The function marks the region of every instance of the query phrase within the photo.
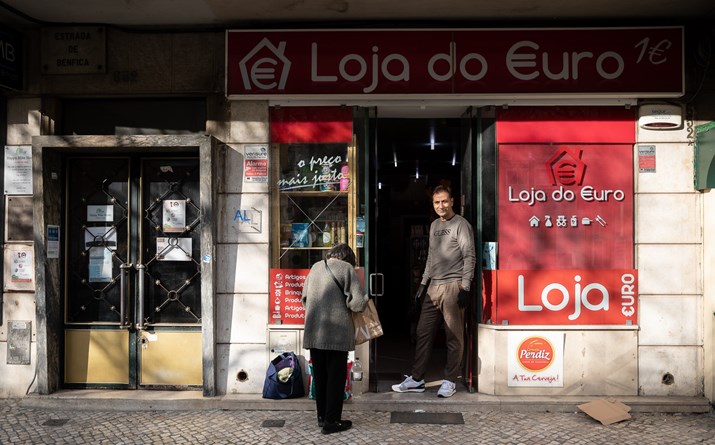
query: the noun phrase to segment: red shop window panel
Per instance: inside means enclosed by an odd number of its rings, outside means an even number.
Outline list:
[[[270,115],[271,143],[351,143],[353,136],[352,126],[353,114],[351,107],[282,107],[271,109]]]

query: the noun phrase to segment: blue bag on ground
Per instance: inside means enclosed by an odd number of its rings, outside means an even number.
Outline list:
[[[269,364],[266,374],[263,390],[263,398],[272,399],[281,399],[302,397],[305,395],[303,383],[301,366],[296,355],[292,352],[285,352],[273,359]]]

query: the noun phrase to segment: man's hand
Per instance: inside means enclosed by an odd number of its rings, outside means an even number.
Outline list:
[[[458,305],[460,309],[464,309],[468,304],[469,298],[469,291],[465,290],[460,287],[457,299],[458,297]]]
[[[419,305],[424,295],[426,290],[426,286],[422,284],[421,284],[418,289],[416,293],[414,298],[417,305]]]

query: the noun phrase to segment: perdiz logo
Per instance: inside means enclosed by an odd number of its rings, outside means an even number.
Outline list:
[[[518,361],[524,369],[534,372],[540,372],[545,370],[553,363],[554,357],[554,348],[548,340],[542,337],[529,337],[522,342],[517,349],[517,357]]]
[[[250,90],[254,87],[262,90],[285,89],[286,82],[291,68],[291,61],[285,56],[286,42],[282,40],[276,47],[268,38],[264,38],[239,62],[239,66],[243,83],[246,90]]]

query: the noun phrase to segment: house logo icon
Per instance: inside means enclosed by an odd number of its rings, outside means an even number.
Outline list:
[[[547,172],[553,186],[559,185],[570,186],[582,184],[585,175],[586,165],[581,158],[583,151],[579,149],[570,147],[565,147],[558,150],[552,157],[547,160],[546,164]]]
[[[281,41],[276,47],[268,38],[264,38],[239,62],[239,66],[244,87],[247,90],[257,89],[264,90],[284,89],[290,71],[291,63],[285,55],[286,41]]]

